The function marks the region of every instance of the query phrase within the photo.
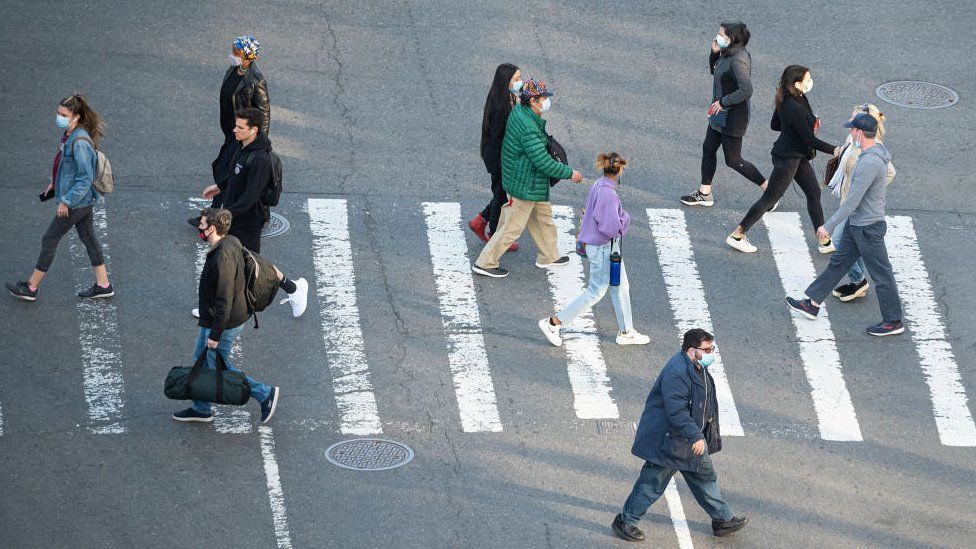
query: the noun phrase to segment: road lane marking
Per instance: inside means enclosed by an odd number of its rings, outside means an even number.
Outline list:
[[[341,423],[340,431],[344,434],[355,435],[380,434],[382,428],[370,379],[356,294],[354,267],[348,223],[347,202],[343,199],[321,199],[309,198],[308,211],[314,244],[313,255],[326,359],[332,375],[335,396]]]
[[[647,208],[647,212],[666,287],[680,337],[686,332],[694,328],[700,328],[714,334],[712,322],[688,233],[684,212],[677,209],[659,209]],[[723,435],[744,436],[743,430],[720,353],[716,350],[716,360],[708,369],[715,383]]]
[[[904,308],[903,312],[909,333],[915,344],[925,379],[929,387],[935,420],[941,443],[948,446],[976,446],[976,425],[971,414],[958,366],[948,339],[948,334],[939,309],[918,244],[912,218],[904,216],[888,216],[886,241],[900,296]]]
[[[672,476],[667,486],[665,492],[665,497],[669,510],[678,543],[680,549],[693,549],[693,545],[687,520],[683,508],[677,486]]]
[[[591,309],[584,312],[571,322],[562,325],[561,332],[568,357],[568,371],[570,383],[574,394],[574,405],[577,417],[584,419],[615,419],[619,417],[619,411],[610,393],[611,389],[606,364],[601,350],[599,338],[593,313]],[[547,269],[549,285],[556,311],[562,310],[580,293],[585,290],[586,284],[580,257],[575,253],[575,230],[573,209],[568,206],[551,206],[558,237],[557,246],[561,253],[569,255],[570,264]]]
[[[817,320],[811,321],[790,312],[800,346],[800,355],[808,381],[811,387],[814,407],[817,414],[820,434],[823,439],[839,441],[859,441],[863,440],[849,392],[844,381],[840,360],[826,307],[822,307]],[[768,231],[773,254],[785,294],[797,298],[803,298],[805,289],[817,276],[802,229],[799,214],[795,212],[772,212],[765,214],[763,219]]]
[[[277,460],[275,456],[275,447],[272,429],[266,426],[259,426],[262,454],[270,505],[277,544],[278,549],[292,549],[292,544],[287,520],[287,516]]]
[[[461,226],[460,204],[456,203],[423,202],[423,208],[426,221],[431,259],[442,320],[448,343],[449,359],[463,432],[501,432],[502,428],[486,351],[466,241]]]

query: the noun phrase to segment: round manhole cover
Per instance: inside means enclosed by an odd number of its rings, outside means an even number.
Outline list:
[[[286,218],[276,213],[270,213],[270,219],[266,225],[262,228],[262,237],[270,237],[282,235],[288,231],[290,225]]]
[[[932,83],[920,81],[895,81],[883,84],[877,88],[876,93],[878,97],[887,102],[902,107],[920,109],[936,109],[948,107],[957,103],[959,99],[958,94],[950,88]]]
[[[348,469],[368,471],[386,470],[396,468],[409,463],[414,457],[414,451],[403,444],[389,440],[373,438],[363,438],[339,442],[329,447],[325,453],[326,458],[332,463],[340,467]]]

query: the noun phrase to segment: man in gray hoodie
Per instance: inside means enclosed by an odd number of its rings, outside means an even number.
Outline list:
[[[787,304],[791,309],[812,320],[816,319],[823,302],[859,256],[862,258],[875,285],[883,321],[868,328],[868,333],[877,337],[904,333],[901,304],[884,240],[886,231],[885,212],[887,167],[892,157],[883,143],[876,141],[878,121],[868,114],[861,113],[845,124],[855,142],[859,143],[862,151],[853,171],[849,197],[838,210],[817,232],[821,239],[827,238],[835,227],[847,219],[840,242],[827,267],[805,291],[807,299],[799,300],[787,296]]]

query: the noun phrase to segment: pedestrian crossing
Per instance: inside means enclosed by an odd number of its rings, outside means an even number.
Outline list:
[[[308,198],[300,211],[282,212],[291,217],[291,238],[308,238],[314,278],[305,330],[317,333],[309,341],[311,361],[330,382],[338,419],[336,430],[345,435],[380,435],[386,422],[379,412],[372,370],[386,365],[369,363],[360,309],[363,275],[357,271],[350,223],[362,214],[342,198]],[[495,364],[485,342],[484,311],[486,306],[470,267],[480,248],[466,231],[462,206],[456,202],[417,202],[414,213],[425,225],[429,264],[441,328],[457,408],[450,411],[464,433],[498,433],[507,429],[499,410],[500,395],[493,379],[506,364]],[[976,425],[939,305],[935,299],[911,217],[890,216],[888,247],[905,309],[905,319],[932,404],[931,419],[942,445],[976,447]],[[695,326],[714,332],[713,316],[699,271],[699,260],[684,209],[647,208],[644,220],[633,220],[650,229],[651,241],[631,240],[628,257],[656,257],[674,321],[674,331],[666,337],[652,337],[652,342],[676,342],[678,335]],[[854,442],[863,440],[856,403],[851,396],[827,307],[816,322],[792,316],[796,355],[803,368],[818,434],[824,440]],[[99,435],[125,433],[124,363],[127,355],[118,334],[118,313],[110,300],[81,304],[78,309],[88,430]],[[575,417],[582,420],[620,418],[612,380],[615,366],[607,360],[593,312],[587,312],[563,328],[564,347],[555,353],[565,361],[566,377],[553,382],[564,385],[572,395]],[[816,275],[810,240],[797,212],[772,212],[763,217],[776,270],[768,276],[779,280],[783,294],[800,295]],[[560,250],[571,257],[570,265],[547,270],[546,281],[553,310],[560,310],[586,287],[585,263],[574,252],[578,213],[570,206],[552,206]],[[720,350],[711,371],[715,379],[724,436],[749,435],[738,406],[736,384],[749,382],[738,372],[742,366],[724,361]],[[227,433],[251,433],[254,421],[245,408],[219,407],[214,429]],[[541,346],[549,347],[532,323],[518,330]],[[194,266],[198,275],[206,256],[206,245],[195,244]],[[0,429],[10,429],[11,411],[5,408],[6,417],[0,415]],[[185,202],[192,212],[204,205],[198,198]],[[99,229],[107,230],[102,208]],[[649,278],[631,268],[631,277]],[[790,314],[783,305],[783,323]],[[247,362],[237,347],[237,359]]]

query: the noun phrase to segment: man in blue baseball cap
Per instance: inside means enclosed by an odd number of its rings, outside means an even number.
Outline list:
[[[868,328],[866,332],[877,337],[904,333],[901,304],[884,240],[886,229],[885,215],[887,176],[891,155],[883,143],[877,141],[878,121],[871,114],[860,113],[844,124],[862,151],[853,171],[848,198],[833,216],[817,229],[818,235],[822,240],[827,238],[835,227],[847,220],[839,243],[827,267],[805,291],[807,298],[800,300],[787,296],[788,307],[810,320],[815,320],[825,299],[858,258],[862,258],[875,286],[883,321]]]

